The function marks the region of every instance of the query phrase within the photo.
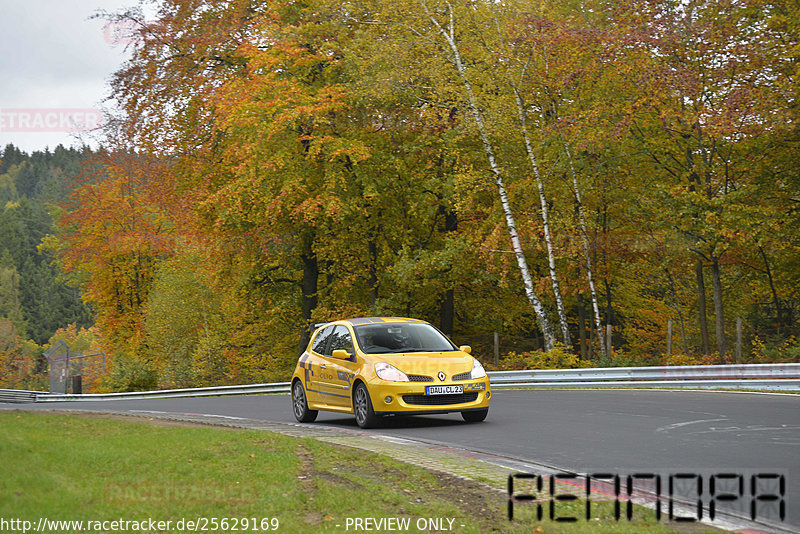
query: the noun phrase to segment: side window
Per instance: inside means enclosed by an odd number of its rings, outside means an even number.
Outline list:
[[[332,340],[329,348],[325,355],[332,356],[333,351],[339,349],[344,350],[354,356],[355,352],[350,333],[346,327],[341,325],[336,325],[331,335]]]
[[[319,354],[324,354],[326,344],[330,336],[333,331],[333,327],[325,327],[316,336],[312,346],[313,351]]]

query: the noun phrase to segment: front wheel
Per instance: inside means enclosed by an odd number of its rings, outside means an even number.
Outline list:
[[[363,383],[359,383],[355,389],[353,402],[353,406],[357,424],[362,428],[371,428],[377,426],[380,420],[380,416],[376,415],[373,409],[372,403],[367,388]]]
[[[488,414],[488,408],[472,411],[467,411],[461,412],[462,418],[468,423],[475,423],[479,422],[484,421]]]
[[[303,385],[300,380],[296,380],[292,388],[292,393],[293,411],[296,419],[300,422],[313,422],[316,418],[318,414],[318,411],[309,409]]]

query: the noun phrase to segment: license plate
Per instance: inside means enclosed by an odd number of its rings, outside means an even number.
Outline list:
[[[425,395],[438,395],[459,394],[463,394],[463,385],[448,385],[444,386],[426,386],[425,391]]]

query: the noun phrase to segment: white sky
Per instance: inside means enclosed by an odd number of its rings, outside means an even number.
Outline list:
[[[118,43],[104,20],[89,18],[99,9],[115,12],[123,8],[137,5],[137,0],[0,0],[0,149],[10,142],[27,152],[52,148],[59,144],[69,147],[83,144],[74,134],[67,131],[75,126],[99,122],[102,103],[109,91],[107,83],[112,73],[119,68],[125,57],[124,44]],[[96,142],[84,134],[80,136],[85,144],[95,147]]]

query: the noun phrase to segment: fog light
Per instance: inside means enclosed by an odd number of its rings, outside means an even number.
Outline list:
[[[390,396],[386,396],[384,400],[386,404],[390,404],[393,400],[394,399]]]
[[[491,397],[491,392],[487,392],[486,397],[487,399]]]

